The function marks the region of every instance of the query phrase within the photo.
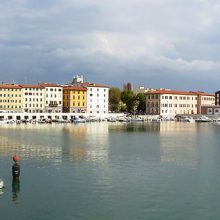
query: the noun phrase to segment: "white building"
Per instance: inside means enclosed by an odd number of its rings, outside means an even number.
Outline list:
[[[163,90],[158,90],[150,92],[146,94],[146,113],[148,114],[152,114],[170,117],[172,117],[178,114],[201,114],[201,106],[210,106],[214,105],[215,101],[215,98],[213,94],[210,94],[202,92],[182,91],[177,91],[169,90],[161,89]]]
[[[23,96],[23,112],[32,113],[40,113],[44,112],[45,104],[45,88],[39,85],[20,85],[22,89]]]
[[[83,75],[77,75],[73,77],[73,79],[72,84],[77,83],[83,83],[84,82],[84,78]]]
[[[43,87],[45,90],[45,99],[44,97],[45,102],[44,104],[45,108],[44,112],[51,113],[55,113],[62,112],[63,104],[63,90],[62,86],[55,84],[43,83],[38,84]]]
[[[83,86],[87,87],[87,111],[88,113],[99,114],[107,114],[108,112],[109,106],[108,108],[109,98],[109,88],[108,86],[94,83],[83,83]]]

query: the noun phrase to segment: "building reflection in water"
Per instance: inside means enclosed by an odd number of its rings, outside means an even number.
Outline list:
[[[34,143],[31,145],[18,142],[11,141],[9,137],[6,137],[0,136],[0,153],[1,157],[10,157],[16,153],[17,154],[23,158],[23,159],[28,158],[40,159],[45,158],[49,160],[52,159],[56,159],[56,162],[60,160],[61,162],[62,158],[62,147],[50,146],[39,145],[35,145]]]
[[[135,122],[133,123],[115,123],[109,124],[109,126],[108,128],[110,132],[159,132],[160,130],[160,123],[156,122],[151,123]]]
[[[106,123],[90,123],[92,124],[87,124],[65,125],[64,130],[67,135],[68,136],[63,136],[67,139],[63,141],[67,142],[67,144],[68,148],[64,150],[70,156],[70,160],[74,161],[78,161],[82,160],[98,162],[99,161],[106,161],[108,158],[108,124]]]
[[[198,161],[198,151],[197,124],[195,123],[171,122],[161,122],[160,125],[160,140],[161,158],[161,162],[164,163],[173,163],[177,165],[185,165],[193,167],[197,165]]]

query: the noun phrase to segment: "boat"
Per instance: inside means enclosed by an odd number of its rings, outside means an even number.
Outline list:
[[[0,189],[3,189],[4,188],[4,184],[3,180],[0,179]]]
[[[220,123],[220,118],[217,118],[213,119],[213,122],[218,123]]]
[[[79,117],[73,116],[75,117],[71,120],[72,122],[73,123],[85,123],[86,122],[86,118]]]
[[[111,117],[106,120],[109,122],[117,122],[116,118],[112,117]]]
[[[188,122],[192,123],[196,121],[192,118],[194,117],[183,117],[180,121],[184,122]]]
[[[143,122],[145,120],[143,118],[137,117],[132,117],[130,121],[133,122]]]
[[[194,121],[199,122],[212,122],[212,118],[211,120],[210,118],[206,116],[202,116],[198,118]]]
[[[129,117],[121,116],[122,117],[118,117],[117,120],[117,121],[122,122],[130,122],[131,118]]]

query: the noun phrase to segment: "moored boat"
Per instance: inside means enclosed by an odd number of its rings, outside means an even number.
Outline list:
[[[212,122],[213,120],[206,116],[202,116],[198,118],[194,121],[199,122]]]

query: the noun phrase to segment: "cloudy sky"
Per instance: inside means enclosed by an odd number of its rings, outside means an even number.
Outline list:
[[[220,0],[214,0],[80,0],[0,0],[0,74],[2,82],[35,83],[41,81],[65,83],[71,80],[73,76],[79,73],[83,73],[86,80],[122,87],[123,82],[133,82],[135,87],[142,85],[148,87],[162,87],[183,90],[201,90],[213,92],[220,89]]]

